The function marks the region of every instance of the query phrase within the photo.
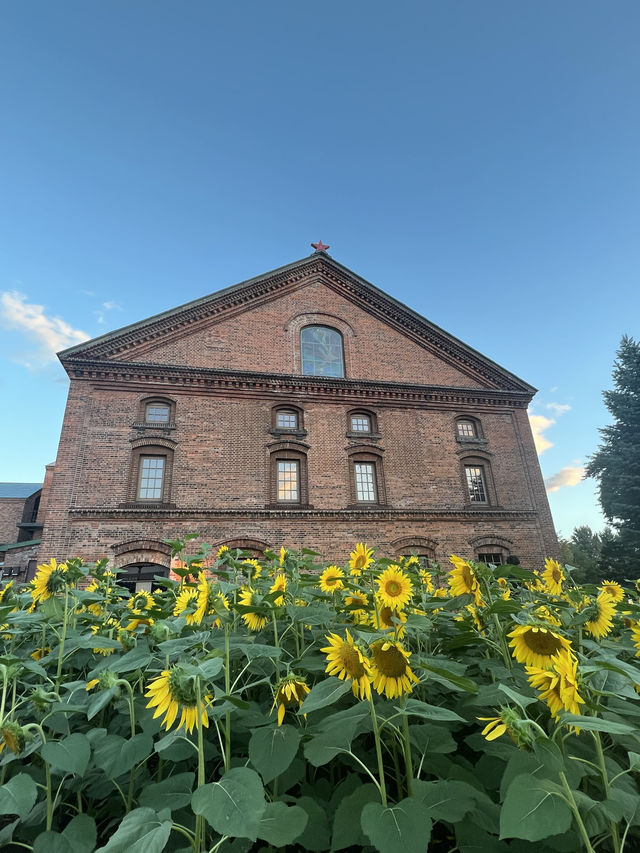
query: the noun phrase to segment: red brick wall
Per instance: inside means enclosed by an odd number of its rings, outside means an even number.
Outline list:
[[[312,321],[338,328],[343,335],[345,350],[345,374],[347,378],[466,387],[480,387],[476,381],[389,326],[382,323],[352,302],[325,285],[312,283],[222,322],[209,322],[196,331],[176,336],[169,343],[140,346],[117,357],[129,361],[134,361],[237,370],[258,370],[277,373],[299,373],[299,327]]]
[[[489,454],[498,503],[491,518],[478,511],[461,516],[467,505],[459,451],[471,448],[456,441],[455,417],[464,413],[464,407],[431,408],[381,404],[367,407],[377,415],[380,440],[374,446],[382,449],[387,503],[394,511],[421,512],[419,519],[397,515],[394,520],[346,519],[340,517],[350,503],[347,425],[347,413],[354,405],[343,401],[307,402],[298,397],[294,402],[304,410],[304,426],[307,431],[309,501],[314,509],[332,513],[330,520],[272,518],[211,518],[207,511],[262,511],[268,503],[269,450],[272,405],[288,402],[277,394],[265,399],[226,399],[220,395],[168,389],[168,395],[176,402],[175,429],[168,433],[176,443],[170,501],[183,516],[146,510],[142,520],[130,521],[119,507],[128,500],[132,439],[159,434],[163,431],[134,429],[141,400],[149,391],[117,390],[94,383],[73,381],[57,461],[51,480],[42,556],[62,559],[71,553],[93,559],[106,553],[111,544],[129,539],[163,538],[198,530],[211,542],[239,538],[258,538],[274,545],[310,546],[333,558],[348,552],[354,542],[363,538],[380,545],[408,536],[431,537],[439,543],[441,560],[453,551],[471,555],[469,541],[476,536],[496,534],[512,541],[511,552],[536,565],[556,550],[555,536],[526,414],[523,409],[473,409],[471,413],[481,421],[486,443],[475,445]],[[90,515],[68,519],[68,508],[90,511]],[[499,509],[522,514],[519,518],[507,518]],[[102,516],[115,513],[123,516],[102,521]]]
[[[16,525],[22,521],[22,516],[25,502],[25,498],[2,498],[0,501],[0,544],[16,543],[18,535],[18,529]]]

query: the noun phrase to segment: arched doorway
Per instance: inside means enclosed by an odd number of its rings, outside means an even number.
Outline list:
[[[114,568],[120,570],[118,574],[118,583],[133,592],[142,590],[151,591],[158,585],[154,583],[155,576],[168,577],[171,563],[171,547],[165,543],[151,540],[133,540],[112,546],[115,554],[114,561]]]

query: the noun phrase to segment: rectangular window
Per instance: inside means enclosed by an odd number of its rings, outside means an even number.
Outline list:
[[[169,415],[170,411],[168,406],[159,404],[157,405],[148,405],[146,409],[146,421],[149,423],[153,422],[168,423],[169,421]]]
[[[487,494],[483,468],[480,466],[465,466],[465,470],[467,485],[469,493],[469,498],[472,503],[487,503]]]
[[[368,433],[371,431],[370,420],[368,416],[364,415],[356,415],[351,417],[351,430],[354,432],[363,432]]]
[[[277,427],[283,429],[297,429],[297,415],[295,412],[285,411],[279,411],[277,414]]]
[[[299,473],[299,465],[298,461],[289,461],[279,460],[277,463],[277,501],[300,502]]]
[[[138,500],[162,500],[163,485],[165,466],[165,457],[157,456],[140,456]]]
[[[478,561],[487,564],[501,565],[503,563],[502,554],[500,553],[478,553]]]
[[[459,421],[457,425],[458,436],[464,438],[475,438],[475,427],[473,423],[468,421]]]
[[[354,463],[354,469],[356,496],[357,501],[362,502],[376,502],[375,465],[372,463]]]

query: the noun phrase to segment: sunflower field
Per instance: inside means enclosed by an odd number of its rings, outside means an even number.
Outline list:
[[[451,567],[424,566],[417,556],[380,560],[360,542],[345,567],[322,565],[313,551],[266,553],[261,561],[223,547],[216,555],[191,541],[173,541],[175,575],[158,579],[153,591],[128,592],[104,561],[88,565],[77,559],[41,565],[29,586],[5,585],[0,591],[0,850],[42,853],[247,853],[251,850],[512,853],[640,851],[640,609],[636,587],[605,581],[598,586],[576,586],[569,568],[550,560],[536,572],[512,565],[492,566],[451,557]]]

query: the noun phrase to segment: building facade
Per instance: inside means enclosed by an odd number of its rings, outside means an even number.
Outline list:
[[[535,389],[347,269],[321,250],[299,261],[62,352],[59,356],[71,381],[56,463],[45,480],[45,523],[40,558],[81,556],[90,561],[105,556],[138,579],[169,568],[170,553],[165,541],[196,531],[209,544],[243,547],[259,554],[265,547],[312,548],[331,560],[344,561],[355,542],[364,540],[387,556],[413,552],[445,563],[451,553],[497,561],[517,556],[524,565],[539,567],[545,556],[556,554],[557,542],[527,415]]]
[[[29,572],[35,568],[42,527],[40,507],[42,488],[42,483],[0,482],[0,580],[10,578],[21,580],[25,579]]]

